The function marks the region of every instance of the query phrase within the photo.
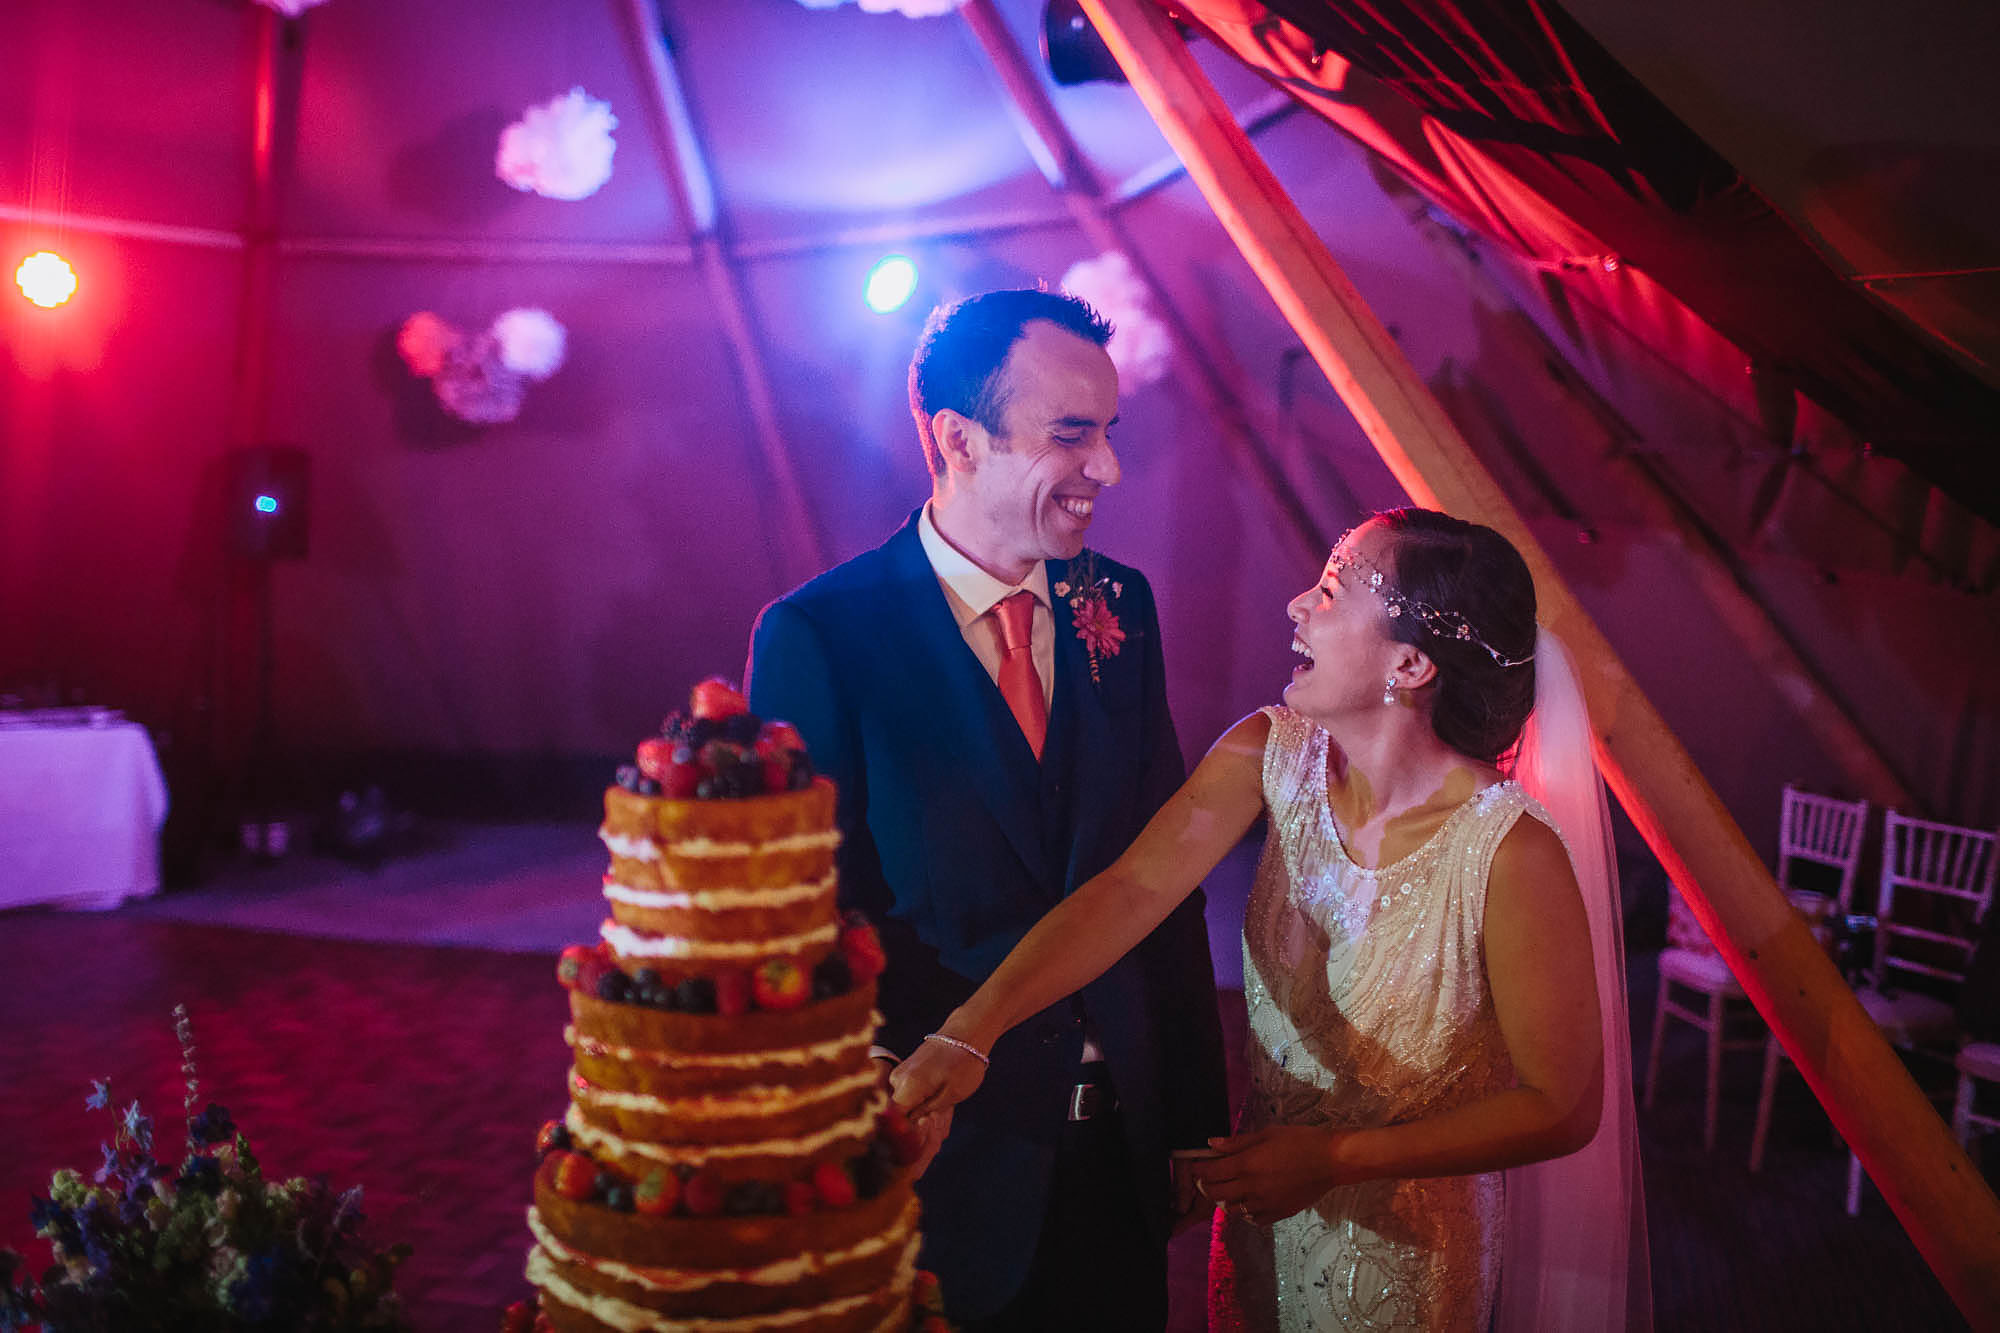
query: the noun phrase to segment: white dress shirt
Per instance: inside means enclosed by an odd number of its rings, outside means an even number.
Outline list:
[[[952,545],[935,527],[927,501],[917,522],[919,539],[965,639],[991,679],[997,684],[1004,653],[998,618],[987,615],[1000,601],[1018,591],[1027,591],[1036,598],[1031,628],[1031,655],[1041,685],[1045,712],[1053,698],[1054,626],[1046,564],[1037,560],[1026,578],[1011,586],[992,576]]]

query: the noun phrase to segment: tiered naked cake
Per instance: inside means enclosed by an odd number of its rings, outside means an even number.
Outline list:
[[[603,890],[612,907],[598,946],[566,949],[558,973],[570,992],[572,1067],[566,1118],[543,1127],[529,1226],[534,1237],[526,1274],[540,1290],[540,1317],[522,1306],[512,1317],[560,1330],[698,1330],[702,1333],[803,1333],[910,1328],[936,1307],[934,1282],[914,1268],[920,1233],[911,1173],[923,1142],[888,1099],[869,1054],[882,952],[872,928],[836,910],[834,784],[814,776],[795,731],[781,723],[760,724],[726,682],[696,686],[692,716],[676,714],[607,792],[602,838],[612,855]]]

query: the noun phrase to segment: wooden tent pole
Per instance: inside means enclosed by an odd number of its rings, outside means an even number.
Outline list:
[[[1133,243],[1124,224],[1108,204],[1090,166],[1012,36],[992,0],[965,0],[958,12],[983,51],[1012,104],[1024,142],[1090,242],[1102,252],[1124,254],[1195,373],[1188,379],[1200,406],[1219,425],[1226,444],[1257,485],[1264,499],[1282,516],[1298,550],[1315,559],[1324,536],[1248,418],[1243,405],[1216,369],[1215,363],[1159,279],[1142,248]]]
[[[788,449],[776,400],[743,285],[725,247],[711,201],[705,197],[707,172],[696,129],[680,91],[680,81],[653,0],[627,0],[626,8],[648,77],[649,107],[670,193],[709,288],[714,310],[736,362],[768,476],[783,520],[783,554],[791,568],[778,570],[781,583],[819,571],[825,564],[823,548]]]
[[[1081,0],[1123,70],[1222,221],[1389,467],[1413,499],[1495,527],[1517,546],[1535,574],[1544,625],[1564,640],[1577,661],[1590,709],[1600,767],[1632,818],[1947,1290],[1975,1327],[2000,1327],[2000,1206],[1774,881],[1673,733],[1647,701],[1522,521],[1240,131],[1153,0]]]

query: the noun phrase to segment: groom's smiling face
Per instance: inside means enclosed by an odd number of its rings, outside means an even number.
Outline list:
[[[1082,550],[1100,490],[1119,481],[1120,467],[1109,438],[1117,413],[1117,374],[1107,353],[1098,346],[1047,321],[1033,321],[1014,344],[1003,367],[1002,431],[984,432],[971,472],[962,479],[983,550],[972,554],[1013,577],[1024,576],[1033,563],[1050,558],[1073,558]]]

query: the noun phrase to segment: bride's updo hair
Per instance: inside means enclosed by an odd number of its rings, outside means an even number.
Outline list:
[[[1422,649],[1437,666],[1431,717],[1434,733],[1450,748],[1482,762],[1495,763],[1518,741],[1533,706],[1535,691],[1536,598],[1532,576],[1517,550],[1495,530],[1435,511],[1404,507],[1375,515],[1390,535],[1385,571],[1402,597],[1462,616],[1478,638],[1463,639],[1431,629],[1419,616],[1405,615],[1387,620],[1388,633],[1396,640]],[[1508,659],[1530,659],[1515,666],[1501,666],[1478,639]]]

